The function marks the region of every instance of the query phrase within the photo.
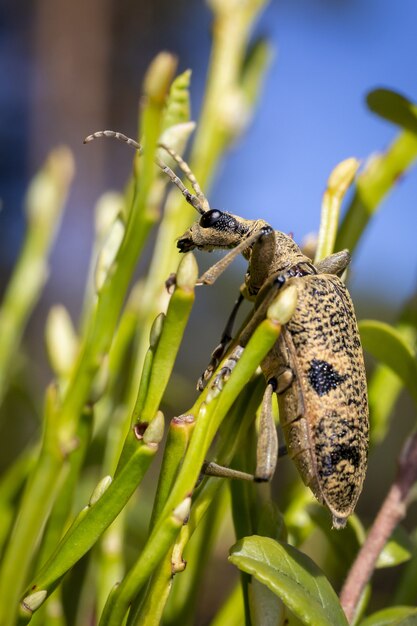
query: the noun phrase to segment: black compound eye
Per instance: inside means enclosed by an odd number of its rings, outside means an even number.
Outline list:
[[[213,209],[212,210],[206,211],[201,218],[199,222],[199,224],[202,228],[206,228],[214,226],[214,225],[221,217],[223,215],[221,211]]]

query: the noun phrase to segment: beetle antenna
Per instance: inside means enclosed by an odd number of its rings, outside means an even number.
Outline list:
[[[187,178],[191,184],[194,190],[196,195],[205,211],[210,210],[210,206],[208,201],[201,189],[197,180],[195,176],[187,162],[176,152],[171,148],[164,143],[160,143],[159,146],[167,152],[173,159]]]
[[[172,169],[156,156],[155,162],[160,169],[170,178],[171,182],[177,186],[183,195],[186,201],[194,207],[200,214],[204,214],[208,207],[208,203],[187,163],[176,153],[165,145],[161,143],[161,147],[174,159],[186,176],[195,190],[196,194],[192,194],[182,182]],[[99,138],[113,138],[123,142],[130,146],[142,154],[143,150],[142,146],[136,141],[119,132],[110,130],[98,131],[86,137],[83,143],[88,143]]]

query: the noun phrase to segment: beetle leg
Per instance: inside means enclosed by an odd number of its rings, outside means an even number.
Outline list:
[[[233,335],[233,326],[240,306],[244,299],[242,294],[240,294],[234,305],[223,332],[220,339],[220,342],[211,355],[210,361],[208,365],[197,383],[197,388],[200,392],[203,390],[226,352],[227,347],[231,340]]]
[[[202,467],[201,475],[243,480],[261,482],[255,475],[228,467],[223,466],[214,462],[205,462]],[[285,445],[283,445],[278,448],[278,458],[280,458],[287,455],[287,449]]]
[[[278,438],[272,410],[272,395],[277,388],[277,380],[271,379],[266,388],[264,394],[261,407],[259,430],[259,434],[257,446],[257,460],[255,474],[251,474],[219,465],[213,462],[205,462],[202,469],[203,474],[212,476],[239,479],[248,480],[258,482],[270,481],[273,476],[278,458],[287,455],[287,449],[285,445],[278,447]]]
[[[214,462],[204,462],[202,469],[202,473],[208,476],[228,478],[253,481],[255,477],[251,474],[223,466],[218,464]]]
[[[295,378],[294,372],[290,368],[286,368],[279,372],[277,379],[277,385],[276,392],[278,395],[283,393],[289,389],[293,382]]]
[[[272,396],[277,387],[277,383],[276,379],[271,379],[268,383],[264,393],[261,407],[259,427],[259,433],[257,445],[257,460],[255,474],[255,481],[259,482],[270,481],[275,471],[278,455],[278,438],[272,410]]]
[[[249,322],[247,323],[239,337],[239,344],[234,347],[223,367],[212,382],[212,388],[220,391],[225,383],[228,379],[233,369],[240,357],[251,336],[259,324],[264,319],[267,310],[276,295],[276,291],[282,288],[286,284],[286,279],[284,275],[279,275],[275,280],[268,293],[266,293],[261,305],[256,309]],[[208,367],[199,380],[196,388],[201,391],[205,386],[212,374],[212,370]],[[234,306],[237,307],[239,299]],[[214,351],[216,352],[220,346]]]
[[[223,366],[218,373],[211,384],[210,388],[214,391],[220,392],[222,389],[225,382],[229,379],[231,374],[233,370],[240,358],[244,349],[240,345],[236,345],[229,355]]]
[[[276,276],[269,286],[269,289],[264,291],[263,289],[260,295],[261,301],[255,310],[251,318],[239,336],[239,345],[246,346],[250,338],[257,327],[261,323],[265,317],[268,309],[270,305],[276,297],[278,291],[282,289],[285,285],[287,280],[285,274],[281,274]],[[258,303],[257,299],[256,306]]]
[[[345,249],[339,252],[333,254],[323,259],[316,264],[316,268],[319,274],[333,274],[341,276],[346,268],[350,264],[351,258],[349,251]]]
[[[251,233],[251,234],[228,253],[210,268],[198,279],[197,284],[200,285],[212,285],[217,279],[227,268],[231,264],[235,258],[241,254],[263,236],[269,233],[265,227]]]

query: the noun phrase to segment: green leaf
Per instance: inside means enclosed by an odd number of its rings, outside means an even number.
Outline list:
[[[398,375],[416,402],[417,404],[417,363],[413,352],[408,344],[397,330],[388,324],[382,322],[371,320],[364,320],[359,323],[359,329],[363,347],[367,351],[371,353],[377,360],[385,364]]]
[[[417,622],[417,611],[415,607],[403,606],[395,606],[397,607],[392,607],[378,611],[360,622],[360,626],[414,626]]]
[[[380,364],[375,369],[368,385],[368,398],[371,422],[370,435],[371,445],[382,441],[385,437],[388,430],[390,417],[392,413],[394,406],[403,387],[401,380],[393,371],[384,365]],[[400,315],[399,320],[395,327],[413,351],[417,338],[417,299],[415,293],[406,304]]]
[[[388,89],[380,88],[367,93],[366,101],[369,108],[372,112],[389,121],[413,133],[417,133],[417,107],[404,96],[394,91]]]
[[[413,544],[407,532],[402,526],[398,526],[394,531],[379,557],[376,566],[378,568],[393,567],[409,560],[413,550]]]
[[[264,584],[281,598],[287,607],[304,623],[313,626],[347,626],[347,621],[335,592],[321,570],[311,559],[290,545],[281,542],[277,542],[267,537],[251,536],[243,539],[232,547],[229,560],[241,570],[251,575]]]

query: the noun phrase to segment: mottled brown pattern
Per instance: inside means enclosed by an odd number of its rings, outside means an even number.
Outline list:
[[[333,515],[335,526],[343,526],[347,516],[352,513],[362,488],[366,470],[368,441],[368,412],[366,382],[362,351],[352,301],[346,288],[339,278],[333,275],[308,275],[287,281],[297,285],[298,293],[297,311],[285,328],[278,344],[265,360],[263,367],[267,379],[273,377],[277,362],[291,369],[295,377],[293,384],[279,397],[280,417],[290,455],[294,460],[305,482],[312,490],[319,501],[328,506]]]

